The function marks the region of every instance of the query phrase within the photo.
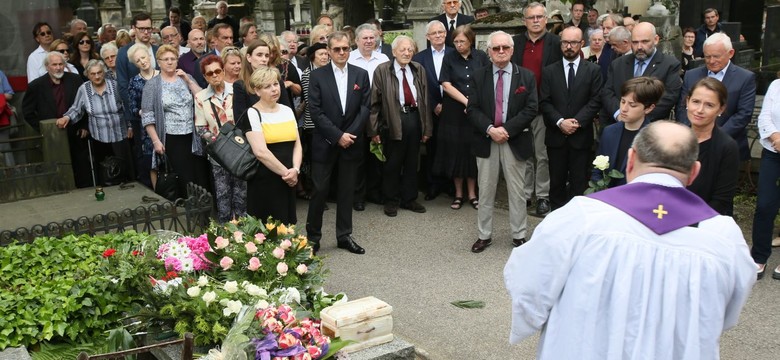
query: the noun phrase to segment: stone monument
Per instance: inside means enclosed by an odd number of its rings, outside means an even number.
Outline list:
[[[117,3],[116,0],[106,0],[99,6],[99,10],[101,22],[103,24],[112,23],[117,29],[123,25],[123,21],[122,6]]]

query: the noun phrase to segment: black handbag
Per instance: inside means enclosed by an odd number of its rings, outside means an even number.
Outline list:
[[[206,146],[207,153],[221,166],[227,171],[238,178],[245,180],[251,180],[257,173],[259,166],[259,162],[255,156],[248,141],[242,130],[238,128],[238,124],[247,117],[248,111],[246,111],[235,124],[227,122],[220,127],[219,134],[214,141]],[[253,107],[249,108],[255,110],[260,117],[259,111]]]
[[[125,175],[124,162],[121,157],[113,156],[107,156],[99,163],[100,167],[100,178],[103,186],[108,186],[119,185],[126,177]]]
[[[154,191],[157,194],[171,201],[174,201],[181,197],[179,182],[179,176],[173,171],[168,163],[167,155],[163,154],[158,156],[158,164],[157,179]]]

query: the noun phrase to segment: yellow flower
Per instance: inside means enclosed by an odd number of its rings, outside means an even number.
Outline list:
[[[275,228],[275,224],[271,223],[267,223],[266,226],[267,230],[270,231],[274,229]]]
[[[295,234],[295,225],[293,224],[287,228],[287,234],[291,235]]]
[[[229,222],[234,225],[238,225],[239,223],[238,219],[236,219],[235,217]]]
[[[278,225],[277,234],[281,234],[280,235],[288,233],[287,232],[287,227],[283,224]]]
[[[298,246],[298,248],[299,250],[305,248],[307,244],[307,239],[304,237],[300,237],[300,242]]]

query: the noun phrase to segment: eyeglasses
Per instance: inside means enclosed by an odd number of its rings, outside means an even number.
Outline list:
[[[140,32],[151,32],[152,30],[152,28],[150,27],[136,27],[135,29]]]
[[[43,31],[38,33],[38,36],[47,36],[52,35],[52,32],[50,31]]]
[[[108,55],[102,58],[105,60],[109,60],[117,58],[117,55]]]
[[[446,31],[433,31],[435,32],[431,32],[426,35],[434,36],[438,35],[442,35],[446,34]]]
[[[208,77],[210,77],[216,75],[218,76],[222,74],[223,72],[223,70],[221,69],[217,69],[213,71],[209,71],[204,74]]]
[[[350,51],[350,47],[346,46],[342,47],[334,47],[329,49],[335,53],[348,52]]]
[[[543,15],[536,15],[534,16],[526,16],[525,15],[524,20],[539,21],[540,21],[546,17]]]
[[[498,52],[502,50],[505,51],[509,51],[512,47],[508,45],[496,45],[498,46],[494,46],[491,48],[493,52]]]
[[[178,59],[173,57],[168,57],[164,58],[161,58],[160,61],[163,62],[169,62],[178,61]]]
[[[87,44],[91,44],[90,40],[80,40],[78,44],[81,45]]]
[[[561,44],[565,47],[575,47],[579,45],[581,45],[581,41],[561,41]]]
[[[62,53],[62,54],[69,53],[69,49],[55,49],[55,51]]]

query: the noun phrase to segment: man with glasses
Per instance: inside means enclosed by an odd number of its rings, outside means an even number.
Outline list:
[[[750,159],[746,127],[751,121],[755,105],[756,85],[755,74],[735,64],[730,61],[735,52],[729,37],[723,33],[715,33],[707,38],[704,42],[703,47],[705,66],[689,70],[685,74],[676,111],[677,119],[681,123],[690,125],[687,113],[687,104],[686,100],[689,90],[700,80],[706,77],[712,77],[722,82],[728,91],[726,109],[717,119],[717,125],[737,142],[740,153],[740,160],[744,161]]]
[[[682,65],[675,57],[664,54],[655,47],[659,40],[655,26],[648,22],[641,22],[635,26],[631,35],[632,53],[615,59],[611,63],[602,92],[602,108],[600,116],[600,124],[604,126],[615,123],[620,110],[621,88],[624,82],[634,77],[645,76],[653,77],[660,80],[664,83],[664,94],[653,110],[646,117],[649,122],[669,118],[672,109],[679,99],[681,86],[680,70]]]
[[[320,248],[320,241],[322,237],[322,219],[326,201],[330,188],[331,176],[338,167],[336,230],[337,247],[355,254],[364,254],[365,250],[356,243],[352,236],[352,208],[358,165],[365,154],[362,145],[368,140],[363,136],[369,117],[371,90],[367,71],[361,68],[348,63],[350,48],[348,35],[343,32],[336,32],[330,35],[328,42],[328,49],[331,59],[331,65],[318,68],[312,71],[309,86],[309,110],[315,126],[312,136],[312,180],[314,184],[314,193],[309,205],[306,226],[307,236],[313,247],[315,254]]]
[[[474,90],[474,95],[469,97],[467,109],[468,118],[475,128],[472,151],[476,157],[480,195],[480,201],[478,209],[478,238],[471,248],[472,252],[477,253],[481,252],[492,243],[494,202],[499,180],[499,171],[503,172],[508,194],[510,227],[513,246],[518,247],[526,242],[527,222],[527,211],[524,205],[524,183],[526,179],[525,167],[534,150],[531,125],[538,112],[536,81],[532,72],[511,62],[515,44],[511,36],[502,31],[497,31],[489,35],[487,43],[492,65],[476,70],[469,84]]]
[[[32,32],[34,39],[39,45],[28,57],[27,64],[27,76],[28,84],[30,83],[39,77],[47,73],[45,66],[43,65],[44,59],[54,38],[51,26],[45,22],[40,22],[35,24]]]
[[[204,34],[204,32],[198,29],[194,29],[189,32],[187,42],[188,52],[181,56],[180,55],[178,66],[180,68],[187,73],[194,76],[196,65],[205,52],[206,48],[206,40]]]
[[[453,48],[453,44],[452,31],[459,26],[469,24],[474,21],[474,17],[460,13],[461,7],[461,2],[458,0],[442,0],[442,5],[443,13],[431,19],[432,20],[437,20],[444,24],[447,32],[445,40],[446,46]]]
[[[191,24],[185,20],[183,20],[181,14],[181,10],[177,7],[170,7],[168,14],[168,18],[161,24],[161,28],[163,29],[168,26],[172,26],[176,29],[179,36],[179,45],[183,45],[183,34],[188,34],[192,29]],[[163,41],[167,43],[163,37]],[[180,47],[180,57],[181,55],[181,49]]]
[[[567,27],[561,33],[561,48],[563,55],[561,59],[543,69],[539,105],[546,127],[545,141],[549,157],[550,187],[549,195],[552,209],[559,209],[575,196],[582,195],[587,188],[590,171],[591,153],[594,138],[593,127],[593,120],[598,114],[601,104],[599,95],[602,83],[599,65],[581,59],[580,52],[584,43],[582,30],[577,27]]]
[[[221,56],[222,51],[225,47],[232,46],[234,42],[233,31],[232,27],[226,23],[217,23],[211,30],[215,40],[215,48],[205,55],[214,54],[218,56]],[[201,57],[195,67],[193,77],[201,88],[206,88],[208,84],[200,70],[200,60],[204,57]]]
[[[123,103],[124,117],[129,120],[134,118],[130,111],[128,86],[131,79],[140,73],[139,68],[128,59],[128,49],[135,44],[140,44],[148,48],[150,57],[157,68],[155,57],[158,47],[150,43],[152,32],[152,21],[149,13],[139,13],[133,17],[132,24],[132,28],[135,32],[135,41],[130,43],[119,49],[116,62],[116,73],[118,90]],[[143,156],[141,146],[141,136],[133,136],[132,141],[133,153],[135,157],[136,167],[139,169],[144,168],[143,161]],[[141,134],[141,129],[140,122],[131,122],[133,134]]]
[[[415,54],[412,60],[421,64],[425,70],[427,81],[429,111],[431,112],[431,116],[433,129],[433,135],[426,144],[426,160],[422,167],[426,175],[427,185],[425,200],[433,200],[441,193],[444,182],[444,180],[432,175],[432,170],[436,152],[439,115],[442,109],[443,90],[440,84],[439,79],[445,54],[454,51],[453,47],[446,46],[445,42],[446,34],[446,28],[444,24],[438,20],[432,20],[426,26],[426,37],[430,44],[428,48]]]
[[[369,200],[377,203],[381,203],[381,170],[382,164],[375,157],[370,155],[369,142],[361,143],[364,148],[367,158],[362,159],[366,162],[360,164],[357,176],[355,192],[356,191],[354,207],[355,211],[363,211],[365,208],[365,201]],[[388,57],[380,52],[375,51],[376,47],[376,27],[372,24],[366,23],[357,27],[356,32],[356,42],[358,47],[350,53],[348,62],[352,65],[360,67],[368,72],[369,82],[373,82],[373,74],[378,65],[389,61]]]
[[[512,56],[512,62],[529,70],[534,74],[537,90],[543,80],[542,69],[562,58],[560,39],[557,35],[550,33],[546,30],[547,20],[547,15],[545,6],[537,2],[532,2],[524,10],[524,21],[527,29],[525,33],[516,35],[513,39],[518,48]],[[525,197],[527,206],[531,206],[531,198],[535,192],[536,198],[536,215],[545,216],[551,209],[549,200],[550,178],[548,159],[545,141],[545,133],[546,129],[541,113],[537,113],[532,123],[531,128],[533,140],[534,155],[528,158],[525,169]]]
[[[181,38],[179,32],[175,27],[171,26],[165,26],[161,31],[161,37],[164,44],[170,45],[178,48],[179,52],[179,57],[191,51],[191,49],[186,47],[181,46]]]

